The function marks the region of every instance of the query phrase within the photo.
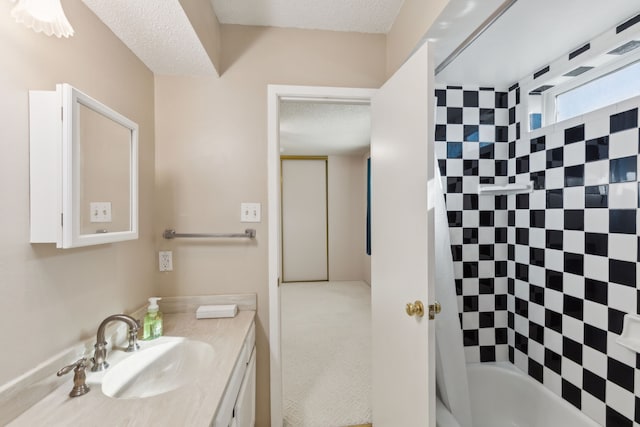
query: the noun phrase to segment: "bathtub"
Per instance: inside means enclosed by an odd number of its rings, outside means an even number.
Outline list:
[[[573,406],[530,377],[524,374],[508,362],[467,364],[473,427],[600,427],[600,425],[589,418]],[[460,427],[443,404],[438,400],[436,408],[437,427]]]

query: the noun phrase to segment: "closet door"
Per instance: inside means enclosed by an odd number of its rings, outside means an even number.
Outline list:
[[[327,182],[327,158],[289,158],[283,157],[281,161],[282,179],[282,242],[283,282],[310,281],[328,281]]]

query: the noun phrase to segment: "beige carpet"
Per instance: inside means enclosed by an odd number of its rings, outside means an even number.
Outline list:
[[[289,427],[340,427],[371,423],[371,317],[370,288],[365,282],[353,282],[333,282],[287,283],[281,285],[281,308],[284,426]]]

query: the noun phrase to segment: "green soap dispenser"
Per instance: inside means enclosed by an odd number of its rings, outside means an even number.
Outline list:
[[[144,318],[143,333],[143,340],[151,340],[160,337],[163,333],[162,314],[159,310],[159,306],[156,302],[162,299],[158,297],[152,297],[148,299],[149,303],[148,310]]]

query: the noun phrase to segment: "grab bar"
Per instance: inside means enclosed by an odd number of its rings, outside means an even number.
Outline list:
[[[166,229],[163,234],[164,239],[185,238],[248,238],[253,239],[256,235],[256,229],[246,229],[244,233],[211,233],[207,234],[199,233],[176,233],[176,231],[172,229]]]

